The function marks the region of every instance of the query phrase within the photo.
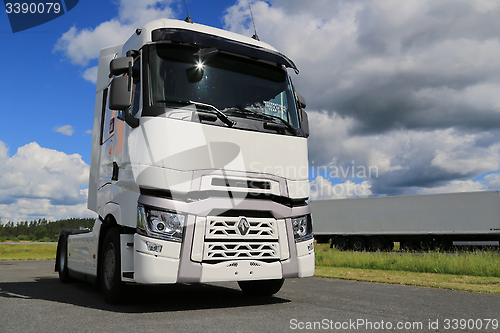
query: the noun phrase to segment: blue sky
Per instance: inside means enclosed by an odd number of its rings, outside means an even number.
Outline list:
[[[295,87],[306,98],[311,130],[309,153],[311,196],[313,200],[321,199],[466,191],[495,190],[500,188],[500,27],[500,2],[485,0],[411,0],[399,1],[375,0],[252,0],[252,9],[260,39],[274,46],[293,60],[300,70],[300,75],[291,74]],[[2,64],[2,120],[0,124],[0,217],[3,222],[46,218],[51,220],[92,215],[86,208],[90,148],[95,94],[95,68],[100,47],[124,42],[134,29],[158,17],[185,19],[184,2],[177,0],[117,0],[111,1],[81,0],[73,10],[50,22],[18,33],[12,33],[6,12],[0,13],[0,29]],[[193,21],[251,36],[253,32],[247,0],[186,0]]]

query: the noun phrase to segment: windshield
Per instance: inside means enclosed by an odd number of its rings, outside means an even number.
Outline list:
[[[278,117],[295,127],[299,128],[296,109],[290,82],[286,71],[280,67],[262,62],[223,53],[215,49],[203,49],[193,46],[165,44],[152,45],[149,59],[151,88],[150,97],[153,106],[178,107],[183,103],[191,101],[211,105],[227,115],[231,116],[273,121],[273,117]]]

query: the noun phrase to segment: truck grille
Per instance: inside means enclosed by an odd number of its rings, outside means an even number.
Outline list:
[[[203,261],[219,261],[241,259],[252,259],[272,261],[280,259],[280,250],[278,238],[278,229],[276,220],[272,218],[255,218],[241,217],[208,217],[206,229],[203,256]],[[246,220],[246,227],[242,227],[242,219]]]
[[[277,224],[275,219],[267,218],[245,218],[249,224],[249,230],[243,235],[238,229],[238,225],[242,217],[216,217],[212,218],[208,218],[205,239],[244,239],[267,240],[277,240],[278,238]]]
[[[255,242],[235,243],[213,242],[205,243],[205,260],[223,260],[246,259],[279,259],[279,248],[278,243],[271,243],[267,242],[265,243]]]

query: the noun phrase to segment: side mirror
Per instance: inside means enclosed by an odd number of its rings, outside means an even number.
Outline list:
[[[117,58],[112,60],[110,63],[110,76],[116,76],[121,75],[127,73],[129,73],[130,68],[131,68],[134,61],[132,57],[120,57],[122,58]]]
[[[131,105],[132,93],[132,81],[130,76],[122,76],[116,77],[112,80],[109,90],[109,109],[114,110],[124,110],[128,109]]]
[[[296,93],[299,103],[300,107],[303,109],[307,108],[306,107],[306,103],[304,98],[301,94],[297,93]]]
[[[122,76],[118,77],[115,77],[111,83],[109,90],[109,109],[114,110],[121,110],[119,118],[123,120],[130,126],[134,128],[139,127],[139,120],[130,114],[130,110],[132,95],[132,85],[130,76]]]
[[[300,126],[304,133],[306,138],[309,137],[309,129],[308,116],[306,112],[302,108],[300,111]]]

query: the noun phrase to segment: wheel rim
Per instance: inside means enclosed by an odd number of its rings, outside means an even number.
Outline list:
[[[355,239],[353,242],[353,249],[357,251],[362,251],[364,248],[364,242],[360,239]]]
[[[106,289],[111,289],[113,284],[113,279],[115,271],[115,250],[113,244],[109,244],[108,250],[106,252],[104,260],[104,281]]]
[[[426,241],[421,241],[420,244],[420,249],[424,251],[425,251],[429,250],[430,246],[430,242]]]
[[[404,250],[410,251],[413,250],[413,244],[409,241],[404,241],[402,245]]]

